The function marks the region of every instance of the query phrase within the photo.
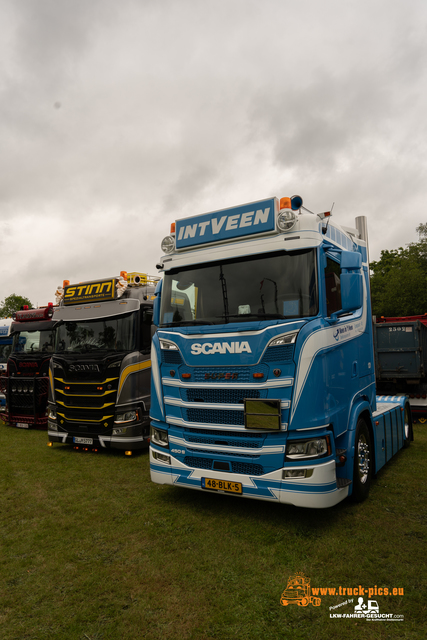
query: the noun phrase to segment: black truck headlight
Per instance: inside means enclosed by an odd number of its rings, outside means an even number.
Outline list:
[[[128,411],[121,413],[116,414],[116,416],[114,422],[116,424],[120,424],[133,422],[137,420],[138,416],[138,411],[136,410],[131,410],[133,411]]]

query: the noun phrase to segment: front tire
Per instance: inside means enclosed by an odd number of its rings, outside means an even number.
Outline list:
[[[351,497],[354,502],[363,502],[368,496],[372,478],[372,463],[373,465],[371,440],[368,428],[364,419],[359,417],[356,429],[356,434],[354,452],[353,483],[353,487]]]

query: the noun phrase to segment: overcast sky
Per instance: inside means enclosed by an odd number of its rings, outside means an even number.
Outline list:
[[[427,0],[0,0],[0,243],[2,262],[0,301],[12,293],[28,297],[35,306],[54,302],[54,290],[65,278],[75,282],[117,275],[121,270],[157,273],[161,242],[175,219],[270,197],[300,194],[308,208],[317,212],[331,209],[337,222],[353,227],[356,215],[368,216],[371,261],[379,258],[381,250],[397,248],[418,240],[416,226],[427,221]]]

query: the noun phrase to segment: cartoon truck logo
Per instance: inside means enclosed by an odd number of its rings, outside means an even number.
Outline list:
[[[321,602],[320,598],[311,596],[310,579],[302,574],[296,574],[289,577],[286,589],[282,594],[280,602],[283,606],[287,606],[289,604],[296,604],[304,607],[310,604],[314,606],[320,606]]]

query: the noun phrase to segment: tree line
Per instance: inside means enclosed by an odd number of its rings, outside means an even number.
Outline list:
[[[419,235],[419,242],[409,244],[406,248],[381,251],[379,260],[370,264],[371,274],[371,287],[372,309],[373,314],[377,316],[398,316],[421,315],[427,312],[427,223],[422,223],[415,229]]]
[[[32,308],[32,303],[28,298],[14,294],[11,294],[3,300],[0,304],[0,318],[6,318],[11,317],[14,312],[20,310],[23,306],[28,305],[28,308]]]

